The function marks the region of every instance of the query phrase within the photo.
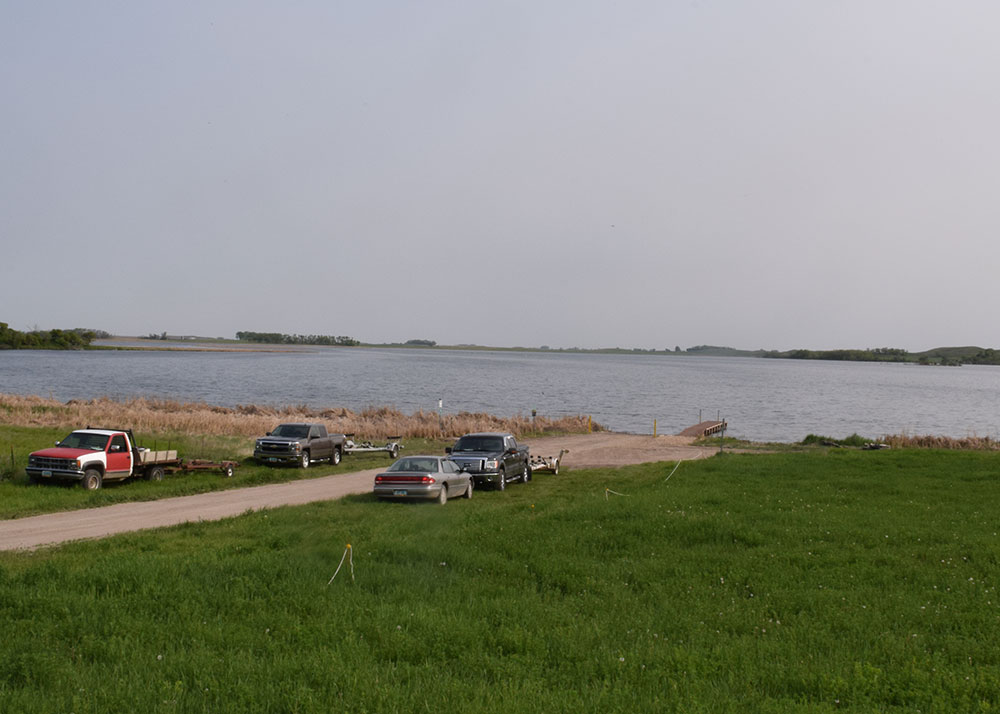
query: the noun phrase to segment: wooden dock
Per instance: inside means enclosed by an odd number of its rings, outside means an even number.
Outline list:
[[[719,433],[726,429],[727,423],[724,421],[711,420],[713,421],[704,421],[688,428],[679,433],[679,436],[699,438]]]

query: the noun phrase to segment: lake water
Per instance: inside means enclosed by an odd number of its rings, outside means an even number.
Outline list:
[[[320,348],[290,352],[218,351],[0,351],[0,393],[49,396],[62,401],[76,398],[149,396],[230,406],[246,404],[360,408],[391,405],[407,413],[437,409],[440,398],[445,413],[468,411],[508,416],[536,412],[546,416],[585,414],[612,430],[651,434],[656,419],[658,433],[676,433],[702,419],[726,418],[731,436],[761,441],[798,441],[811,432],[839,438],[855,433],[871,437],[893,434],[997,437],[1000,432],[1000,366],[922,367],[918,365],[654,355],[626,355],[357,348]]]

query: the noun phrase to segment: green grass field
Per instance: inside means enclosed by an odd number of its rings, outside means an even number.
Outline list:
[[[1000,598],[997,456],[985,452],[829,450],[803,454],[729,455],[679,465],[659,464],[613,470],[570,470],[446,505],[381,503],[364,496],[20,554],[0,554],[0,616],[6,634],[0,647],[0,710],[15,712],[676,712],[991,711],[1000,707]],[[349,542],[353,557],[332,580]]]

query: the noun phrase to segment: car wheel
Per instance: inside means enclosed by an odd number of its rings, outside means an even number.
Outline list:
[[[341,452],[340,447],[335,447],[333,453],[331,457],[331,463],[335,466],[340,464],[341,460]]]
[[[441,505],[446,505],[448,498],[447,489],[446,485],[442,484],[439,493],[437,501]]]
[[[102,486],[102,476],[100,472],[94,469],[87,469],[81,482],[82,487],[87,490],[99,490]]]
[[[308,451],[303,451],[300,457],[300,464],[301,468],[308,468],[310,464],[310,456]]]
[[[496,487],[496,489],[500,491],[504,491],[506,486],[506,480],[505,471],[502,467],[498,473]]]
[[[473,495],[474,483],[473,479],[469,478],[467,489],[464,494],[464,499],[471,499]]]
[[[532,471],[530,465],[525,464],[524,469],[522,476],[522,482],[526,483],[530,481],[532,477]]]
[[[165,472],[163,466],[152,466],[146,473],[146,479],[152,481],[162,481]]]

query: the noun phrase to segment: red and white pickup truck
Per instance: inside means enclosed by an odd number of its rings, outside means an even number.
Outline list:
[[[140,476],[150,480],[161,480],[168,469],[186,469],[191,467],[178,460],[176,451],[151,451],[137,447],[131,430],[121,430],[88,428],[72,432],[52,448],[30,453],[26,470],[29,480],[34,483],[58,480],[76,480],[87,490],[99,490],[104,482]],[[222,468],[229,476],[232,472],[232,462],[211,465]]]

